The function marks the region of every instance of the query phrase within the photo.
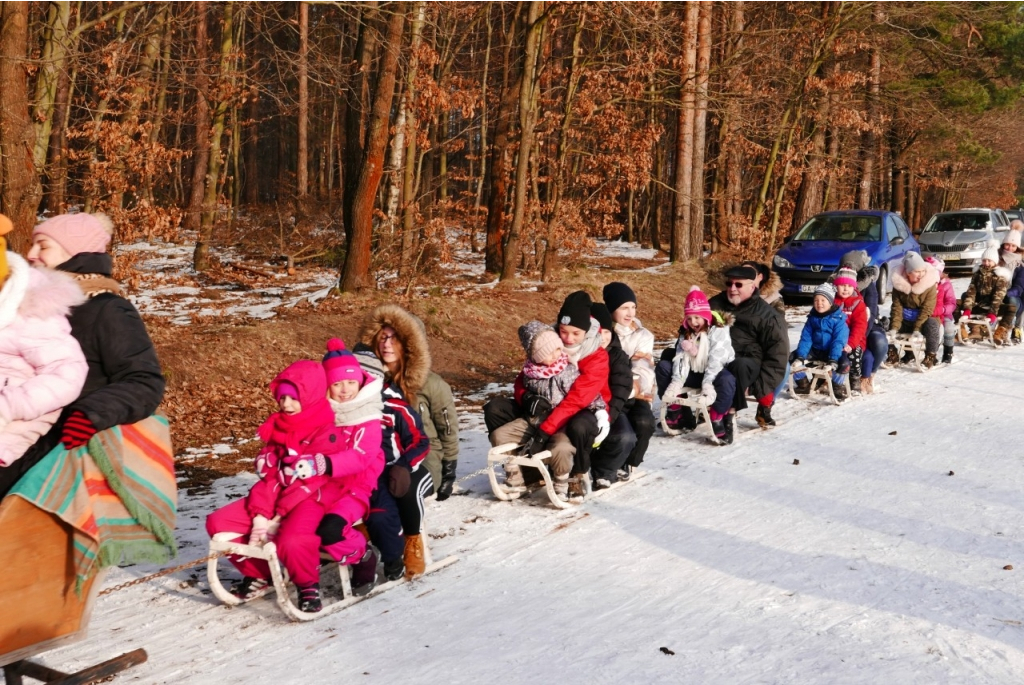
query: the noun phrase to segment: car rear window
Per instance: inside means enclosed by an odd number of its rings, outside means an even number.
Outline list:
[[[836,216],[816,216],[811,219],[794,235],[793,240],[812,241],[840,241],[853,242],[878,241],[881,237],[881,218],[876,216],[840,215]]]
[[[934,216],[925,227],[924,232],[938,232],[972,230],[987,230],[989,226],[989,215],[985,213],[957,213],[955,214],[939,214]]]

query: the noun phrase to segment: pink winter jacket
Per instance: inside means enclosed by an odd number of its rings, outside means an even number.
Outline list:
[[[948,320],[952,321],[957,302],[952,282],[949,278],[943,276],[938,285],[938,290],[935,308],[933,312],[932,317],[940,319],[940,324]]]
[[[71,309],[85,300],[80,287],[69,277],[58,272],[32,268],[17,254],[8,251],[6,257],[11,272],[0,290],[0,466],[8,466],[23,455],[58,419],[61,409],[78,398],[85,381],[88,368],[79,344],[72,336],[67,316]]]
[[[383,405],[381,392],[383,387],[381,379],[373,379],[362,387],[357,397],[346,403],[330,402],[335,412],[336,424],[344,437],[342,451],[329,456],[333,477],[342,479],[345,491],[344,496],[354,497],[368,509],[370,497],[386,464],[382,447],[382,431]]]

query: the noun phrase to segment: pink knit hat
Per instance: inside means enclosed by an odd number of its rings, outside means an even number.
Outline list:
[[[345,380],[356,380],[362,387],[364,383],[365,375],[356,356],[346,349],[343,340],[336,338],[331,338],[327,343],[327,352],[323,358],[322,362],[326,376],[328,385]]]
[[[834,286],[847,285],[856,288],[857,286],[857,281],[856,272],[852,269],[845,267],[841,267],[833,280]]]
[[[547,328],[537,334],[532,343],[530,353],[531,360],[535,363],[540,364],[551,357],[555,351],[563,349],[563,344],[559,335],[552,328]]]
[[[685,300],[684,313],[685,316],[702,316],[710,325],[712,322],[712,314],[708,299],[698,286],[694,284],[691,288]]]
[[[33,230],[33,235],[42,234],[54,240],[70,254],[105,252],[112,236],[113,224],[107,216],[103,214],[74,213],[55,216],[37,225]]]

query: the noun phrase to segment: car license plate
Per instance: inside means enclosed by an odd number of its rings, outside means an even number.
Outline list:
[[[817,286],[815,285],[800,285],[800,292],[805,293],[813,293]]]
[[[945,263],[957,262],[964,261],[960,256],[948,256],[950,257],[946,257],[942,258]]]

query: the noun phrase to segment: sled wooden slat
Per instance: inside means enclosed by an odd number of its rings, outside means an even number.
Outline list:
[[[5,680],[8,685],[22,685],[22,676],[41,681],[50,685],[86,685],[104,680],[129,668],[147,661],[148,656],[144,649],[138,649],[71,674],[67,674],[30,661],[19,661],[4,667]]]
[[[85,637],[90,613],[98,586],[98,574],[86,582],[80,594],[76,594],[72,547],[73,541],[71,528],[57,517],[16,496],[9,496],[0,505],[0,559],[4,559],[4,572],[0,582],[0,602],[3,618],[0,622],[0,665],[6,665]]]

